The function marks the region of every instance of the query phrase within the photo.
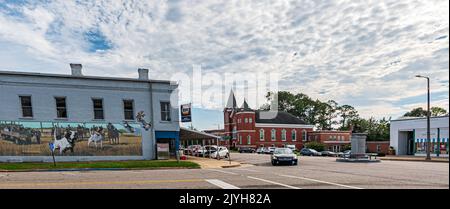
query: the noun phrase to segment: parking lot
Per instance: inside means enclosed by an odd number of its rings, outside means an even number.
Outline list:
[[[299,166],[271,166],[270,161],[270,155],[260,154],[251,154],[231,153],[231,159],[242,163],[241,167],[210,169],[184,169],[150,170],[106,171],[36,172],[6,172],[0,173],[0,188],[179,188],[186,189],[190,188],[197,189],[227,188],[256,189],[329,189],[379,189],[383,188],[394,189],[419,189],[426,188],[449,189],[449,163],[441,163],[394,161],[383,161],[379,163],[350,163],[336,162],[334,157],[309,157],[303,156],[299,157]]]

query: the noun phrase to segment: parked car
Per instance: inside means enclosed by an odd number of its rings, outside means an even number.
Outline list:
[[[264,152],[266,154],[272,154],[276,148],[277,147],[267,147]]]
[[[321,153],[313,149],[305,148],[303,148],[300,152],[301,155],[308,156],[321,156]]]
[[[286,148],[290,148],[293,152],[297,150],[296,149],[295,145],[286,145]]]
[[[185,151],[185,154],[190,155],[194,155],[195,152],[200,148],[201,148],[201,145],[190,145],[185,149],[184,153]]]
[[[221,146],[219,146],[215,152],[211,153],[211,156],[209,157],[214,158],[219,159],[219,160],[223,158],[229,158],[229,149],[228,151],[227,147]]]
[[[239,147],[238,150],[239,153],[254,153],[255,151],[256,150],[252,147]]]
[[[297,155],[293,153],[293,151],[289,148],[276,148],[271,156],[271,161],[272,165],[287,164],[292,165],[296,165],[298,164],[298,160]]]
[[[322,157],[323,156],[334,157],[338,155],[334,152],[330,151],[324,151],[320,152]]]
[[[343,157],[345,158],[349,158],[351,155],[351,150],[347,150],[343,152]]]
[[[206,157],[210,154],[216,151],[217,150],[217,146],[215,145],[205,145],[207,146],[200,147],[200,148],[196,150],[195,155],[202,157]]]
[[[265,153],[264,152],[264,147],[259,147],[256,151],[256,153],[261,154]]]

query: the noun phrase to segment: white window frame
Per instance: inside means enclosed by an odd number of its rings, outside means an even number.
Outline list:
[[[260,129],[259,133],[260,137],[259,136],[260,140],[261,141],[265,141],[265,130],[264,129]]]
[[[286,131],[284,128],[281,132],[281,139],[282,141],[286,141],[287,140],[286,138],[287,136],[286,135]]]
[[[271,141],[276,141],[276,131],[277,130],[273,129],[271,131]]]
[[[297,132],[294,128],[291,132],[291,140],[293,141],[297,141]]]
[[[247,145],[251,145],[251,135],[248,135],[247,138]]]

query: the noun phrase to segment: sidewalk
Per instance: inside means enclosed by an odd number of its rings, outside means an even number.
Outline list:
[[[215,159],[211,159],[207,157],[203,158],[204,157],[187,156],[187,160],[199,164],[202,169],[217,168],[223,168],[238,167],[242,165],[238,162],[232,161],[231,162],[227,159],[223,159],[219,160]]]
[[[426,157],[418,156],[387,156],[383,157],[377,157],[378,159],[383,160],[401,161],[410,161],[425,162],[438,162],[449,163],[449,158],[445,158],[441,157],[439,158],[433,157],[432,156],[431,161],[426,161],[425,158]]]

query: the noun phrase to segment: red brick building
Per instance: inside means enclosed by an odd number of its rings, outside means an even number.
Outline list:
[[[310,131],[307,133],[308,137],[307,138],[307,142],[315,141],[320,143],[325,144],[326,148],[325,149],[330,151],[337,152],[345,151],[343,146],[347,146],[351,144],[351,131],[344,131],[326,130],[323,130],[319,131]]]
[[[231,92],[227,105],[224,109],[224,129],[225,138],[230,141],[232,147],[268,147],[272,146],[279,147],[283,147],[287,145],[295,145],[296,149],[301,149],[303,146],[303,141],[307,139],[307,132],[312,131],[313,129],[313,125],[308,125],[302,120],[289,113],[281,111],[275,112],[256,110],[251,109],[245,100],[241,107],[237,107],[236,100],[233,92]]]
[[[369,153],[378,153],[387,154],[390,146],[390,141],[366,141],[366,152]]]

